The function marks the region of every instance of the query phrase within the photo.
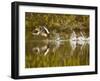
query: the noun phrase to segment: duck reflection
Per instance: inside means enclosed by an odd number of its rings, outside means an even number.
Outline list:
[[[49,40],[51,41],[46,40],[39,42],[43,44],[41,47],[40,44],[37,44],[37,46],[32,48],[32,52],[35,54],[44,54],[44,56],[48,54],[50,51],[54,53],[58,48],[59,50],[60,44],[61,46],[61,41],[55,41]],[[35,42],[34,41],[34,43],[35,43]]]
[[[41,41],[37,41],[27,42],[26,47],[27,47],[26,50],[26,66],[27,68],[40,67],[48,67],[63,66],[72,66],[85,65],[89,65],[89,43],[85,41],[83,42],[85,43],[80,43],[79,41],[75,41],[65,40],[67,41],[62,40],[58,41],[48,40],[45,40]]]
[[[33,54],[43,54],[45,57],[46,55],[52,53],[50,54],[55,54],[57,50],[58,51],[60,51],[58,52],[66,54],[66,56],[72,56],[77,49],[78,49],[79,52],[83,50],[84,50],[84,48],[90,43],[87,41],[68,41],[70,40],[63,41],[65,40],[58,41],[54,40],[56,41],[52,40],[44,40],[40,42],[38,41],[39,42],[34,41],[33,44],[34,46],[34,43],[37,43],[37,45],[32,47],[32,50]],[[66,52],[61,52],[64,51]]]

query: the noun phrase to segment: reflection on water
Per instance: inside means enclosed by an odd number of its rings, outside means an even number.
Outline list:
[[[26,63],[25,67],[28,68],[44,67],[51,67],[66,66],[74,66],[85,65],[89,65],[89,45],[88,41],[69,41],[71,40],[63,41],[65,40],[61,41],[48,40],[38,41],[40,40],[36,41],[34,40],[32,41],[27,41],[26,44],[26,54],[25,61],[26,61],[25,65]]]

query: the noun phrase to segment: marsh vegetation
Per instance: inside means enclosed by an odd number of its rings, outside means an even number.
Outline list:
[[[25,67],[28,68],[44,67],[48,67],[69,66],[74,66],[89,65],[89,16],[87,15],[83,15],[65,14],[60,14],[42,13],[36,13],[26,12],[25,15],[25,54]]]

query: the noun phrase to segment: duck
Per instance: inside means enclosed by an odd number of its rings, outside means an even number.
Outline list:
[[[40,35],[45,37],[49,37],[48,36],[50,33],[48,29],[44,26],[43,26],[39,28],[35,28],[37,29],[33,30],[32,35],[36,35],[36,36]]]
[[[82,32],[79,33],[82,35],[77,38],[79,42],[80,41],[84,41],[85,39],[85,38]]]
[[[37,29],[33,30],[32,35],[39,35],[40,33],[40,29],[36,28]]]
[[[73,31],[70,38],[71,41],[76,41],[77,39],[77,37],[75,31]]]
[[[83,34],[84,33],[80,32],[81,36],[79,37],[78,38],[79,41],[89,41],[89,37],[86,38]]]

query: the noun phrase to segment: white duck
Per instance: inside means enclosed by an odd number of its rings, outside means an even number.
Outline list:
[[[80,41],[84,41],[85,39],[85,38],[82,32],[79,33],[82,35],[77,38],[79,42]]]
[[[71,41],[76,41],[77,39],[75,31],[73,31],[70,38]]]

